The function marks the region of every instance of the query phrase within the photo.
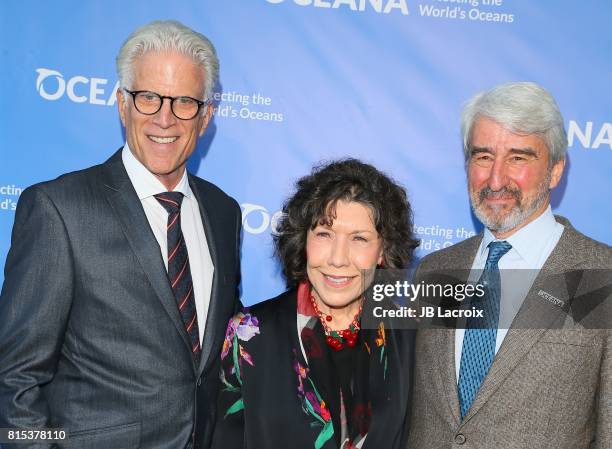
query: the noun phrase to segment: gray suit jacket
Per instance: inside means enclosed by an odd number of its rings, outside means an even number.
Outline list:
[[[430,329],[418,331],[417,337],[414,399],[408,449],[563,449],[612,449],[612,336],[609,322],[606,329],[583,329],[557,307],[549,307],[539,328],[521,328],[520,323],[533,316],[538,307],[544,303],[537,295],[540,290],[550,291],[551,285],[544,287],[546,274],[601,268],[612,269],[612,248],[589,238],[578,232],[563,217],[556,217],[566,227],[560,240],[549,257],[524,301],[465,419],[460,418],[455,362],[455,329]],[[469,269],[482,239],[480,235],[423,258],[415,276],[416,283],[427,270]],[[563,291],[561,282],[551,287]],[[608,288],[607,306],[612,299]],[[573,294],[566,292],[565,300]]]
[[[209,311],[202,346],[201,364],[196,367],[191,354],[188,337],[181,320],[159,248],[139,200],[124,168],[119,151],[106,163],[30,187],[22,193],[16,213],[11,246],[5,267],[5,279],[0,300],[0,427],[25,428],[60,427],[69,431],[70,440],[57,447],[111,449],[207,447],[212,432],[218,388],[219,356],[226,323],[237,307],[237,288],[239,281],[239,242],[241,214],[237,203],[212,184],[190,175],[189,183],[198,200],[208,244],[215,269]]]

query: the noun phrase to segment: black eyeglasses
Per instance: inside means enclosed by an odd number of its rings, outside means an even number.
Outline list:
[[[184,120],[189,120],[195,118],[203,105],[207,104],[209,100],[202,101],[186,96],[170,97],[172,96],[163,96],[151,91],[133,91],[122,89],[132,96],[134,104],[138,112],[147,115],[154,115],[161,109],[164,99],[169,99],[172,113],[179,119]]]

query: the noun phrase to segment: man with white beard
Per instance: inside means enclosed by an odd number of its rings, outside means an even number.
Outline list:
[[[425,329],[418,332],[416,351],[415,391],[408,449],[480,448],[529,449],[602,449],[612,447],[612,338],[608,323],[589,327],[561,305],[582,305],[584,297],[566,286],[569,282],[549,282],[552,274],[561,274],[557,279],[568,280],[568,273],[580,273],[583,279],[595,273],[605,273],[607,289],[602,302],[604,309],[610,305],[609,273],[612,266],[612,248],[577,232],[565,218],[553,215],[550,205],[550,191],[558,185],[564,170],[567,139],[561,114],[555,101],[547,91],[533,83],[522,82],[504,84],[473,97],[465,106],[462,116],[462,132],[470,200],[474,213],[486,228],[479,235],[425,257],[418,268],[413,282],[417,283],[430,272],[457,269],[480,273],[488,287],[482,304],[490,313],[484,327],[470,326],[470,321],[451,329]],[[535,273],[526,285],[508,284],[507,277],[511,272]],[[509,300],[520,292],[519,302]],[[599,309],[591,315],[600,316]]]

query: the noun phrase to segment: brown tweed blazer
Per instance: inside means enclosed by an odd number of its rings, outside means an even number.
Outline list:
[[[547,313],[542,328],[521,328],[520,321],[529,318],[543,301],[536,294],[543,289],[544,273],[559,273],[573,270],[612,269],[612,248],[589,238],[575,230],[564,217],[555,218],[566,227],[563,234],[533,284],[495,358],[490,370],[465,418],[460,420],[454,352],[455,348],[454,329],[426,329],[417,333],[414,398],[407,449],[612,449],[612,322],[603,329],[586,329],[561,311]],[[429,255],[423,259],[416,272],[414,283],[428,270],[470,269],[483,234]],[[612,296],[607,278],[607,296],[602,308],[609,312]],[[573,298],[572,293],[554,293],[569,299]],[[561,319],[562,325],[549,329]]]

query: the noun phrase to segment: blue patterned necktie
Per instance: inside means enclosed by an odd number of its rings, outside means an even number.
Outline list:
[[[499,320],[500,302],[500,274],[498,264],[499,259],[513,247],[507,241],[497,241],[489,243],[489,251],[484,270],[478,283],[485,285],[485,294],[481,305],[484,310],[484,319],[468,319],[463,344],[460,365],[458,389],[461,417],[465,417],[494,359],[497,330]]]
[[[187,249],[181,228],[180,209],[184,195],[179,192],[165,192],[154,196],[157,200],[168,212],[167,229],[168,275],[181,317],[191,342],[191,350],[197,366],[199,362],[200,350],[199,333],[192,279]]]

